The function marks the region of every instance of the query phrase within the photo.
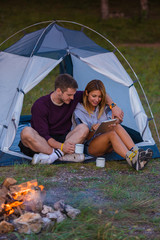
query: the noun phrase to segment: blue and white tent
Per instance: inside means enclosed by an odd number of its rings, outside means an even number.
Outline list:
[[[0,148],[1,152],[0,161],[0,165],[9,165],[9,158],[15,159],[20,158],[31,159],[19,152],[18,147],[13,149],[13,143],[17,137],[17,133],[23,104],[24,96],[50,73],[59,63],[62,71],[70,73],[77,81],[80,90],[83,90],[88,82],[93,79],[99,79],[103,81],[107,91],[112,98],[123,110],[125,115],[123,124],[137,137],[137,144],[145,148],[150,147],[153,149],[154,153],[153,157],[160,157],[159,152],[151,133],[148,123],[148,119],[134,85],[133,81],[118,59],[114,52],[101,47],[89,38],[83,31],[67,29],[61,26],[61,23],[70,23],[87,29],[97,34],[111,44],[118,53],[124,58],[134,75],[135,80],[139,82],[138,78],[128,62],[115,46],[106,38],[92,29],[77,23],[66,21],[57,20],[52,22],[48,21],[46,27],[25,35],[14,44],[0,52],[0,137]],[[158,137],[159,137],[154,119],[153,119]],[[7,160],[3,160],[7,153]],[[153,115],[149,106],[152,118]],[[4,45],[0,44],[0,49]],[[22,30],[27,30],[28,28]],[[146,101],[147,99],[145,94]]]

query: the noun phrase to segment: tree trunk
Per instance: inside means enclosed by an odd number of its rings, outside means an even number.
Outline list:
[[[101,0],[101,18],[105,20],[106,19],[109,17],[109,5],[108,0]]]
[[[141,10],[141,14],[142,18],[147,18],[148,17],[149,9],[148,4],[148,0],[140,0]]]

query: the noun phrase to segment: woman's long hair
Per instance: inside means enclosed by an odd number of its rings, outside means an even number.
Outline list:
[[[90,81],[87,85],[83,94],[83,103],[84,107],[87,111],[89,114],[89,115],[93,112],[90,108],[90,105],[88,99],[87,92],[88,94],[92,91],[99,90],[101,93],[101,102],[99,104],[99,110],[98,119],[100,118],[104,110],[106,103],[106,92],[105,87],[102,81],[98,80],[95,79],[95,80]]]

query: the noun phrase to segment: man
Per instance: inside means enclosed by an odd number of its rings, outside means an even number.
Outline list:
[[[83,91],[77,91],[78,85],[74,78],[68,74],[60,74],[55,80],[55,89],[56,90],[45,96],[40,97],[33,105],[31,111],[32,115],[31,122],[31,127],[26,127],[22,130],[21,135],[21,140],[19,146],[22,152],[27,155],[33,157],[32,164],[38,164],[36,163],[46,164],[50,164],[65,154],[73,154],[75,149],[75,143],[83,143],[89,132],[88,127],[84,124],[79,124],[75,129],[71,131],[71,120],[73,112],[76,107],[77,103],[82,101]],[[123,119],[123,113],[120,108],[114,105],[111,98],[107,94],[106,99],[106,103],[113,106],[112,111],[113,117],[117,116],[121,122]]]

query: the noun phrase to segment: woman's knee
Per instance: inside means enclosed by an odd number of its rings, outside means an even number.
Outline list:
[[[116,132],[113,128],[113,130],[111,130],[105,133],[106,138],[109,138],[114,136],[118,134]]]
[[[122,128],[123,127],[119,124],[116,124],[115,129],[115,131]]]

